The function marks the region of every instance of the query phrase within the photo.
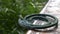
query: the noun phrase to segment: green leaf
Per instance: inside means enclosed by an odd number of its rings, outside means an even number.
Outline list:
[[[22,15],[23,17],[29,14],[39,13],[41,9],[42,9],[45,4],[43,4],[45,2],[46,4],[47,0],[0,0],[0,33],[3,34],[24,34],[28,31],[27,30],[26,28],[22,27],[18,24],[18,19],[20,18],[19,15]],[[38,6],[42,6],[43,7],[38,7]],[[38,1],[38,5],[37,3]],[[39,4],[40,2],[41,4]]]

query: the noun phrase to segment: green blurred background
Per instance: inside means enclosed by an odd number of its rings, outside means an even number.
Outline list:
[[[47,2],[49,0],[0,0],[0,34],[25,34],[27,31],[27,29],[22,27],[18,24],[18,20],[21,16],[25,17],[25,16],[30,14],[39,13]]]

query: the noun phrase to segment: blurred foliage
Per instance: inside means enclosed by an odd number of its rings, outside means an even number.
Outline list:
[[[18,20],[20,15],[24,16],[23,17],[29,14],[37,13],[41,12],[40,11],[46,3],[48,1],[46,0],[0,0],[0,34],[25,34],[27,30],[27,29],[20,26],[19,27]]]

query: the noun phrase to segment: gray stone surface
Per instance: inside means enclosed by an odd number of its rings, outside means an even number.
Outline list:
[[[55,31],[51,32],[38,32],[30,30],[30,33],[28,30],[27,34],[60,34],[60,0],[49,0],[49,5],[46,6],[44,12],[41,13],[46,14],[52,15],[56,17],[57,17],[59,22],[58,23],[58,27]],[[39,21],[36,22],[39,23]]]

